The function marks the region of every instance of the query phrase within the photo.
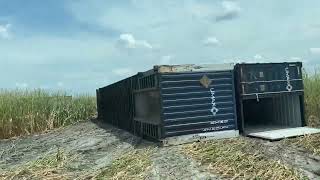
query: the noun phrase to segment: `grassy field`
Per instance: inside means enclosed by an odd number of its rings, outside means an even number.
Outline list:
[[[310,126],[316,127],[320,127],[320,74],[317,72],[313,73],[315,74],[311,74],[305,75],[304,79],[305,93],[305,104],[306,110],[307,124]]]
[[[306,74],[304,78],[305,96],[305,100],[306,116],[307,124],[308,126],[320,128],[320,73],[316,71],[315,73],[311,74]],[[288,140],[289,143],[297,147],[301,147],[312,153],[316,155],[320,155],[320,142],[319,140],[320,136],[318,133],[317,135],[305,136],[292,139]]]
[[[0,90],[0,139],[23,135],[26,135],[44,131],[68,125],[78,121],[85,120],[92,116],[96,113],[96,106],[95,97],[86,95],[81,95],[74,97],[67,96],[67,94],[62,92],[56,92],[54,93],[41,90],[33,90],[29,91],[23,90],[16,90],[12,91],[4,90]],[[320,127],[320,74],[316,72],[317,73],[305,75],[304,79],[305,91],[306,117],[308,125],[315,127]]]
[[[13,90],[15,91],[0,90],[0,139],[23,135],[27,135],[39,132],[41,132],[68,125],[82,120],[86,120],[91,117],[96,113],[96,103],[94,97],[86,95],[80,95],[75,97],[67,96],[67,94],[62,92],[57,92],[53,93],[41,90],[33,90],[29,91],[25,90]]]

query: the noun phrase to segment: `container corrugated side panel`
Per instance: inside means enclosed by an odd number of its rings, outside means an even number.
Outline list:
[[[102,110],[100,106],[101,106],[101,102],[100,99],[101,101],[100,93],[100,89],[97,89],[96,92],[96,102],[98,117],[98,119],[102,119],[102,114],[101,110]]]
[[[273,118],[274,123],[285,127],[299,127],[303,125],[301,117],[302,117],[302,115],[300,103],[300,99],[299,95],[291,94],[285,94],[287,95],[278,96],[273,98],[272,103],[272,107],[273,111],[272,116],[273,114],[272,120]]]
[[[99,112],[101,112],[101,118],[106,122],[118,127],[129,131],[133,131],[133,127],[134,105],[134,100],[133,91],[137,88],[138,84],[138,79],[136,75],[120,81],[100,89],[99,88],[100,100],[100,104],[99,108],[100,108]]]
[[[233,70],[226,70],[228,71],[204,72],[172,73],[160,74],[160,87],[162,100],[163,118],[164,137],[167,137],[198,133],[237,129],[236,120],[235,95],[234,89]],[[212,82],[208,88],[201,85],[200,80],[205,74]],[[214,106],[213,103],[215,103],[215,107],[219,110],[215,115],[211,111]]]
[[[238,83],[238,87],[240,95],[248,99],[253,98],[257,95],[263,97],[267,95],[271,96],[275,94],[286,93],[296,93],[303,94],[302,66],[302,63],[299,62],[295,63],[273,63],[251,64],[237,64],[236,67]]]
[[[298,62],[298,63],[293,62],[291,63],[285,62],[283,63],[264,63],[242,64],[237,64],[237,66],[240,66],[241,76],[241,81],[246,82],[262,81],[277,80],[286,80],[287,70],[289,71],[290,78],[293,79],[301,79],[302,77],[302,63]]]

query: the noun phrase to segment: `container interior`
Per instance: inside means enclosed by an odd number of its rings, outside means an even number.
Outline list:
[[[294,95],[288,94],[286,95],[280,95],[268,98],[254,99],[244,100],[243,103],[244,130],[245,134],[247,134],[272,130],[282,129],[296,127],[300,127],[303,125],[302,120],[300,103],[300,99],[299,95]]]

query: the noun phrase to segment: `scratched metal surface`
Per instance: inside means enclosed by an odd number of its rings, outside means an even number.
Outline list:
[[[223,70],[225,71],[205,72],[168,73],[164,74],[160,74],[160,90],[162,101],[163,137],[167,137],[197,133],[219,131],[237,129],[236,120],[235,95],[234,87],[233,70]],[[207,88],[200,83],[201,78],[205,75],[210,79],[211,83]]]

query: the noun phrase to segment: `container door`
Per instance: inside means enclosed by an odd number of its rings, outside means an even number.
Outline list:
[[[286,138],[294,137],[299,136],[313,134],[320,133],[320,129],[305,127],[298,127],[294,128],[289,128],[274,130],[260,132],[254,133],[250,133],[249,136],[254,137],[270,140],[272,141],[279,140]]]
[[[241,121],[240,128],[245,135],[267,139],[274,140],[318,132],[318,130],[302,127],[305,125],[304,116],[304,96],[302,72],[302,63],[264,63],[260,64],[239,64],[236,66],[237,76],[237,96],[239,103],[239,113]]]
[[[172,73],[160,74],[160,84],[163,113],[162,111],[164,132],[165,137],[169,137],[183,135],[218,131],[233,130],[237,129],[236,122],[234,83],[233,78],[233,70],[229,70],[225,71],[205,72]]]

